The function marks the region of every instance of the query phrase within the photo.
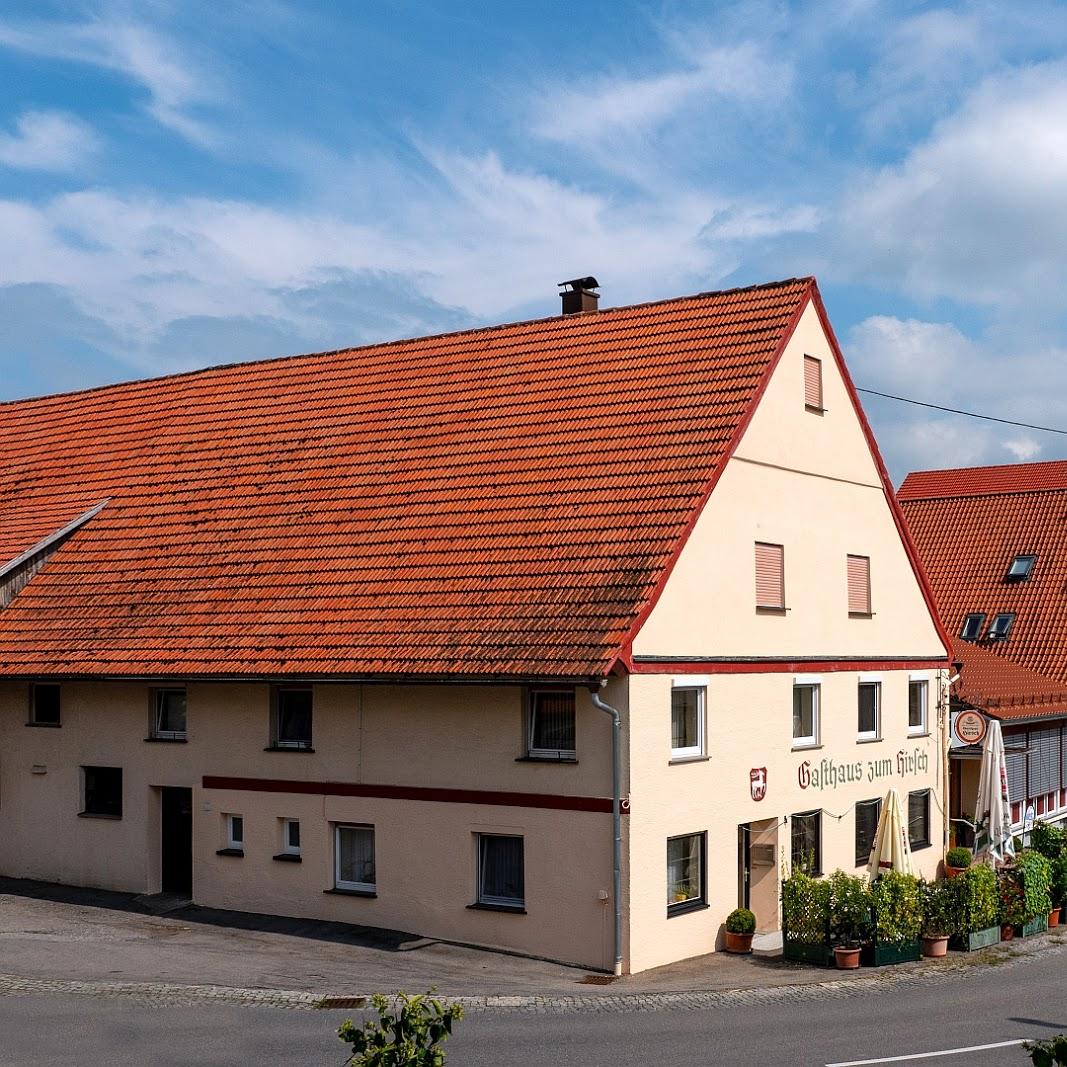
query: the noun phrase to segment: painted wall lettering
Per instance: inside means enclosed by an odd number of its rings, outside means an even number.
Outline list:
[[[806,760],[799,765],[797,773],[800,789],[813,788],[817,790],[835,789],[851,783],[865,782],[872,783],[879,780],[896,776],[902,778],[927,772],[929,768],[929,753],[919,748],[909,751],[899,750],[895,759],[886,758],[864,761],[836,762],[824,757],[816,766]]]

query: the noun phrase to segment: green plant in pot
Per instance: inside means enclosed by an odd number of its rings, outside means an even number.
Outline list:
[[[751,952],[751,943],[756,927],[756,917],[751,910],[744,908],[737,908],[728,915],[725,924],[726,937],[725,946],[728,952],[741,954]]]
[[[1059,909],[1062,914],[1063,907],[1067,906],[1067,850],[1063,850],[1051,863],[1051,884],[1050,888],[1053,910]],[[1057,924],[1063,917],[1061,913],[1057,917]],[[1054,925],[1050,913],[1050,926]]]
[[[971,866],[973,858],[971,850],[965,847],[959,846],[949,850],[945,858],[945,873],[947,878],[954,878]]]
[[[939,882],[920,882],[920,898],[922,910],[922,955],[929,957],[940,957],[946,955],[949,938],[956,934],[959,926],[957,894],[948,880]]]
[[[1033,849],[1027,849],[1020,853],[1015,860],[1015,869],[1019,876],[1023,891],[1023,909],[1025,914],[1024,925],[1038,919],[1047,920],[1052,910],[1052,865],[1045,856]]]
[[[875,921],[874,938],[879,944],[899,946],[919,940],[923,919],[922,900],[919,881],[914,876],[891,870],[881,875],[871,887]]]
[[[998,918],[1001,928],[1001,935],[1004,940],[1011,940],[1015,935],[1016,929],[1022,927],[1026,921],[1024,895],[1021,880],[1013,868],[1007,868],[998,873]]]
[[[839,870],[830,875],[829,884],[831,938],[833,942],[836,965],[842,969],[853,969],[859,966],[859,955],[863,944],[870,936],[872,899],[870,887],[865,880]]]

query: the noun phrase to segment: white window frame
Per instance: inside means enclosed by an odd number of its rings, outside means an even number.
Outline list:
[[[793,682],[791,693],[790,720],[792,733],[793,703],[795,699],[795,693],[798,688],[809,688],[813,691],[812,704],[812,734],[805,736],[792,736],[792,748],[797,749],[818,747],[820,743],[821,713],[821,677],[815,676],[795,676]]]
[[[857,741],[871,741],[880,740],[882,736],[882,678],[866,676],[861,675],[858,680],[857,685]],[[875,731],[863,731],[859,729],[859,694],[862,686],[873,686],[875,690]]]
[[[375,865],[375,879],[377,866],[376,853],[376,830],[373,824],[365,824],[339,823],[333,826],[334,874],[334,888],[353,892],[370,893],[377,893],[377,884],[351,881],[342,879],[340,873],[340,833],[344,830],[365,830],[371,832],[372,849]]]
[[[282,818],[281,822],[282,836],[281,851],[283,855],[301,856],[300,833],[300,819]],[[293,845],[290,838],[291,830],[295,825],[298,841],[296,845]]]
[[[674,685],[671,691],[671,759],[682,759],[702,756],[706,753],[705,742],[706,734],[705,725],[706,687],[695,685]],[[674,727],[674,693],[695,692],[697,701],[696,722],[697,745],[678,748],[673,747]]]
[[[153,688],[152,693],[152,711],[151,734],[152,738],[167,740],[185,740],[187,736],[187,730],[163,730],[160,725],[163,707],[163,699],[166,694],[175,693],[181,693],[186,699],[186,726],[188,713],[187,692],[183,687],[175,686]]]
[[[279,749],[286,749],[298,751],[312,751],[314,740],[314,688],[310,685],[294,685],[278,685],[272,690],[271,711],[272,747]],[[309,735],[306,739],[290,740],[281,738],[281,706],[283,695],[292,692],[306,692],[310,694],[311,702],[309,721]]]
[[[574,690],[542,687],[529,689],[527,701],[527,742],[526,753],[528,758],[555,761],[576,761],[577,723],[577,699]],[[555,749],[535,748],[533,744],[536,735],[535,722],[539,694],[559,695],[564,692],[570,692],[573,702],[573,711],[574,749]]]
[[[526,884],[525,869],[525,835],[521,834],[486,833],[479,832],[475,834],[476,856],[476,896],[478,904],[502,908],[524,909],[526,904],[525,889]],[[483,893],[483,841],[492,838],[498,838],[517,839],[522,842],[522,860],[523,894],[522,898],[504,897]]]
[[[908,734],[912,736],[921,736],[929,733],[929,679],[924,676],[911,676],[909,680],[908,725]],[[911,688],[914,684],[921,686],[921,723],[917,726],[911,725],[910,706]]]
[[[226,848],[243,852],[244,848],[244,815],[236,813],[227,813],[224,817],[225,821],[226,839]],[[235,835],[235,820],[240,820],[240,836]]]

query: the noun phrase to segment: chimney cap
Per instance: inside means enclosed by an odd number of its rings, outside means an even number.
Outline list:
[[[589,290],[599,288],[599,283],[595,277],[591,276],[586,276],[557,283],[558,287],[568,286],[573,291]]]

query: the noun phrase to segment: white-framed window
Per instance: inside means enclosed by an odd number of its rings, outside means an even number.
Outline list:
[[[928,733],[928,695],[929,685],[926,679],[913,679],[909,681],[908,734],[921,735]]]
[[[30,711],[29,722],[36,726],[61,726],[61,685],[50,683],[33,683],[30,688]]]
[[[881,735],[880,729],[881,721],[881,682],[872,680],[861,680],[858,685],[858,713],[857,732],[858,740],[865,741],[878,739]]]
[[[817,746],[819,742],[821,685],[817,681],[795,680],[793,687],[792,735],[794,748]]]
[[[238,851],[244,851],[244,833],[243,816],[239,814],[224,814],[224,823],[227,849]]]
[[[151,736],[156,739],[173,740],[181,740],[186,738],[186,690],[181,688],[158,688],[153,691],[153,711]]]
[[[301,851],[300,822],[294,819],[281,819],[282,841],[281,851],[283,855],[294,856],[300,856]]]
[[[705,902],[706,862],[705,858],[706,832],[667,838],[667,916],[702,906]]]
[[[312,726],[313,692],[309,686],[279,686],[273,692],[272,737],[272,746],[279,748],[312,749]]]
[[[334,827],[334,888],[355,892],[375,893],[376,889],[375,846],[375,831],[372,825],[361,825],[339,824]]]
[[[671,758],[685,758],[705,755],[705,688],[693,686],[671,688]]]
[[[476,836],[478,869],[477,880],[477,899],[479,904],[493,907],[522,909],[525,903],[524,866],[524,838],[519,836],[479,833]]]
[[[574,760],[576,756],[576,723],[575,694],[573,689],[537,689],[529,691],[527,719],[527,757],[536,759],[559,760]]]

